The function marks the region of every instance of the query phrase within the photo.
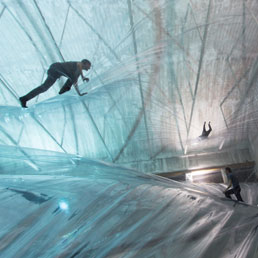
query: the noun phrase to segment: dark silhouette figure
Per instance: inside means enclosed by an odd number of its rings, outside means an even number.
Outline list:
[[[204,122],[203,126],[203,130],[201,135],[199,137],[202,139],[204,139],[208,137],[212,130],[210,123],[211,122],[208,123],[209,129],[210,130],[206,130],[206,122]]]
[[[26,103],[28,101],[38,95],[48,90],[56,81],[56,80],[62,76],[64,76],[68,78],[67,80],[61,89],[60,88],[59,94],[63,94],[65,92],[70,90],[73,84],[79,96],[81,96],[86,94],[88,93],[80,93],[77,84],[78,79],[81,74],[82,81],[86,80],[88,83],[89,79],[83,76],[83,74],[82,70],[86,70],[86,71],[90,69],[91,65],[90,61],[86,59],[81,60],[83,61],[77,62],[67,62],[59,63],[61,62],[54,63],[50,66],[47,72],[48,76],[42,85],[39,86],[31,91],[27,94],[19,98],[22,107],[27,108]]]
[[[231,169],[228,167],[225,168],[229,183],[227,188],[224,192],[224,193],[226,197],[232,199],[231,196],[232,194],[236,194],[235,195],[238,201],[244,202],[240,194],[241,190],[238,179],[237,178],[233,173]]]

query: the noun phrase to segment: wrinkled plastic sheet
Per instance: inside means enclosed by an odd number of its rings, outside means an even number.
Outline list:
[[[1,175],[0,189],[1,193],[0,232],[0,257],[178,257],[183,258],[206,257],[258,257],[258,211],[257,207],[233,201],[207,191],[198,186],[174,181],[156,176],[147,175],[123,168],[95,161],[81,159],[79,164],[62,174],[51,174],[47,175],[40,171],[38,175],[25,175],[26,171],[20,171],[22,175]]]

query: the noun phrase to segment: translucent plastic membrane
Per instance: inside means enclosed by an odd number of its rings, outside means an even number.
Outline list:
[[[182,258],[257,257],[257,207],[232,201],[224,198],[222,185],[211,185],[199,187],[189,184],[176,182],[115,166],[114,163],[137,167],[148,173],[184,170],[195,166],[203,167],[237,163],[258,159],[257,142],[258,23],[257,19],[258,5],[256,0],[133,0],[52,0],[1,0],[0,5],[0,47],[1,51],[0,68],[0,237],[0,257],[178,257]],[[54,62],[79,61],[86,58],[92,62],[92,69],[84,75],[90,78],[89,83],[78,82],[80,90],[89,93],[80,98],[74,90],[58,96],[59,89],[65,82],[63,78],[47,91],[28,102],[28,109],[21,109],[19,98],[38,86],[45,80],[49,66]],[[256,184],[242,186],[243,198],[248,204],[257,204]],[[205,141],[196,140],[201,133],[204,121],[211,121],[213,131]]]
[[[218,186],[208,187],[208,191],[190,184],[177,182],[159,177],[147,175],[123,168],[86,159],[77,159],[78,166],[72,166],[64,172],[50,170],[38,172],[37,176],[27,175],[1,175],[0,251],[1,257],[146,257],[215,257],[257,257],[257,245],[258,241],[257,226],[257,207],[247,205],[223,198]],[[247,198],[247,194],[243,192],[243,198]]]
[[[129,0],[101,1],[60,0],[56,1],[25,1],[5,0],[0,3],[1,56],[0,65],[0,74],[2,114],[0,139],[2,144],[48,150],[80,155],[118,163],[149,161],[203,152],[220,152],[244,148],[249,149],[256,154],[257,94],[257,82],[256,78],[258,73],[257,52],[258,25],[256,17],[258,10],[256,1],[192,1],[187,0],[177,1],[166,0],[134,1]],[[89,83],[83,83],[79,80],[80,89],[90,93],[79,99],[73,89],[61,96],[57,93],[65,80],[59,80],[52,88],[28,102],[29,110],[24,112],[19,109],[20,105],[18,98],[42,83],[46,77],[46,71],[53,62],[79,61],[85,58],[90,59],[93,68],[84,75],[90,78]],[[211,121],[213,131],[206,142],[196,144],[196,138],[201,134],[203,121]]]

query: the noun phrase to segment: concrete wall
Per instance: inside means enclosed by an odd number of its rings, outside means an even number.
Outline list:
[[[198,154],[192,155],[186,155],[175,157],[160,159],[146,161],[126,163],[120,164],[143,172],[156,173],[162,173],[182,171],[187,170],[196,169],[200,168],[200,169],[213,167],[220,166],[224,166],[237,163],[243,163],[249,161],[253,161],[253,159],[249,149],[245,148],[243,149],[239,149],[235,150],[231,149],[226,151],[207,153]]]

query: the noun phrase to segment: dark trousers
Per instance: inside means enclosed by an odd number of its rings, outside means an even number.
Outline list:
[[[240,194],[241,190],[241,189],[238,185],[238,187],[228,190],[225,192],[225,196],[228,198],[232,199],[231,196],[232,194],[236,194],[235,195],[238,201],[242,201],[243,203],[243,200]]]
[[[42,85],[39,86],[31,91],[27,94],[22,97],[21,98],[26,101],[28,101],[38,95],[48,90],[56,81],[56,80],[62,76],[62,74],[59,74],[57,71],[53,70],[50,68],[48,71],[48,76]],[[60,88],[59,94],[61,94],[67,91],[69,91],[73,83],[73,82],[69,77],[67,80],[61,89]]]

